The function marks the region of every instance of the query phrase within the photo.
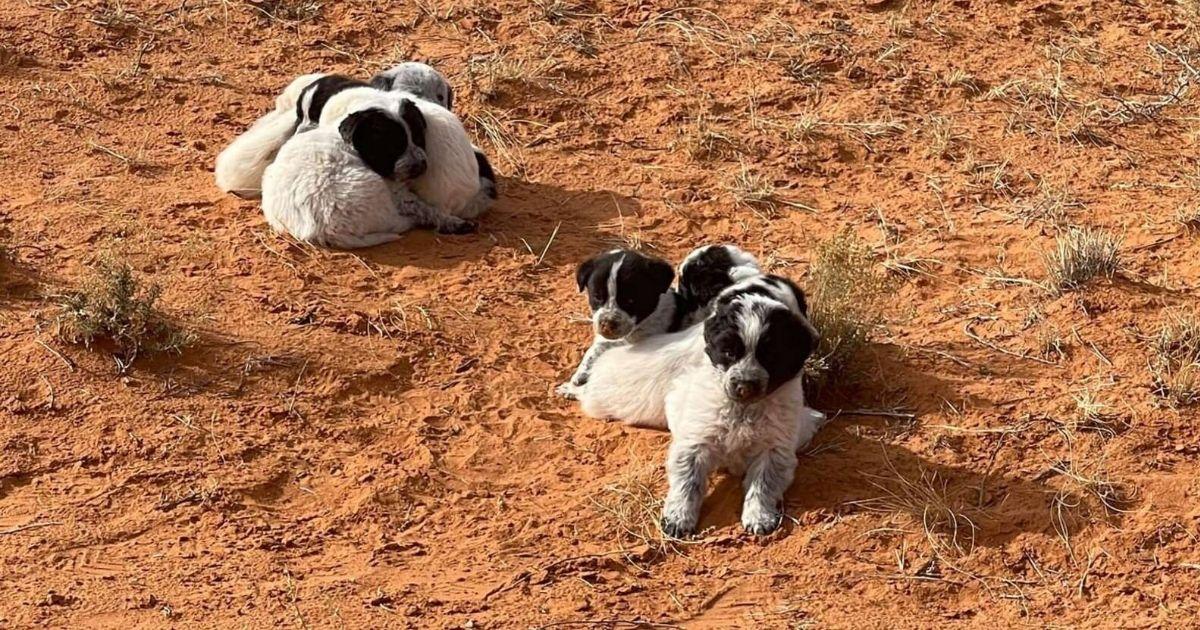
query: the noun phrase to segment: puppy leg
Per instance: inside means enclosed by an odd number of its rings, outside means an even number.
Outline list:
[[[662,532],[673,538],[682,538],[695,532],[706,487],[709,468],[709,457],[703,446],[695,444],[684,444],[673,440],[668,453],[666,464],[667,477],[669,486],[667,495],[664,501],[661,522]]]
[[[797,458],[794,449],[776,448],[757,455],[750,463],[744,476],[743,483],[745,493],[741,520],[744,528],[749,532],[756,535],[766,535],[777,529],[783,518],[779,506],[784,493],[791,484],[797,463]]]
[[[411,192],[405,191],[405,193],[396,195],[397,208],[401,215],[411,218],[418,227],[431,228],[442,234],[463,234],[475,232],[477,227],[475,222],[456,217],[445,213],[421,199]]]
[[[556,389],[557,393],[570,399],[578,399],[578,390],[588,382],[591,371],[596,361],[603,353],[616,344],[610,341],[597,337],[592,342],[570,380],[562,384]]]

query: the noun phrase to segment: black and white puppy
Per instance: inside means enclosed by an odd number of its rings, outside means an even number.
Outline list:
[[[426,171],[426,153],[420,145],[422,131],[405,123],[417,106],[410,101],[401,101],[398,111],[375,107],[352,111],[336,123],[290,138],[263,175],[263,212],[271,226],[300,240],[320,245],[347,249],[372,246],[394,240],[413,227],[431,227],[445,233],[460,233],[474,229],[472,223],[445,214],[420,199],[408,186]]]
[[[437,104],[449,111],[453,111],[454,92],[449,83],[442,74],[427,64],[416,62],[405,62],[378,73],[370,80],[371,86],[381,90],[407,92]],[[473,148],[484,198],[494,200],[498,198],[498,187],[494,170],[485,154],[475,145]]]
[[[793,478],[797,449],[805,445],[825,422],[825,415],[806,406],[801,371],[820,338],[803,313],[804,295],[791,282],[773,275],[742,281],[720,292],[704,325],[654,337],[606,352],[596,361],[589,383],[579,391],[582,408],[587,415],[643,426],[666,425],[673,437],[666,464],[669,487],[662,518],[663,532],[677,538],[695,531],[709,473],[720,467],[744,476],[743,527],[755,534],[768,534],[782,522],[778,503]]]
[[[686,257],[679,270],[679,289],[670,289],[676,273],[666,261],[626,249],[611,250],[581,263],[575,274],[579,290],[587,292],[595,334],[593,341],[570,381],[559,386],[558,394],[574,399],[578,388],[587,383],[591,366],[601,354],[617,344],[634,343],[649,336],[678,331],[696,324],[706,316],[712,299],[722,290],[742,278],[759,274],[759,267],[753,256],[732,245],[710,245],[696,249]]]

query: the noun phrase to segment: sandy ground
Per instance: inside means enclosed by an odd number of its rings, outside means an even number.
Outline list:
[[[9,252],[0,281],[0,627],[829,627],[1180,626],[1200,614],[1200,443],[1195,408],[1169,406],[1151,390],[1149,337],[1169,315],[1195,304],[1200,241],[1185,222],[1199,195],[1196,1],[701,2],[646,0],[367,3],[363,2],[4,0],[0,11],[0,242]],[[551,390],[572,371],[589,338],[584,301],[573,289],[573,265],[597,250],[626,242],[674,259],[702,242],[735,241],[803,285],[816,243],[847,229],[872,245],[894,285],[858,377],[840,379],[814,397],[824,411],[909,411],[915,416],[839,414],[801,459],[782,531],[759,541],[740,532],[738,480],[713,484],[697,541],[673,545],[654,530],[666,435],[589,420]],[[475,236],[441,237],[425,232],[354,254],[305,248],[269,232],[256,203],[221,195],[211,181],[214,155],[262,112],[293,75],[318,69],[366,75],[398,59],[428,59],[451,77],[459,113],[502,174],[502,198]],[[143,280],[163,286],[162,308],[198,337],[182,355],[147,357],[120,375],[107,352],[66,344],[55,335],[55,296],[78,285],[102,258],[129,261]],[[1074,224],[1122,238],[1117,276],[1059,296],[1046,293],[1043,255]],[[1101,427],[1081,422],[1079,398],[1103,405]]]

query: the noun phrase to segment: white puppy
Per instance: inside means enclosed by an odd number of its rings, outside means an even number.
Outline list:
[[[743,527],[753,534],[767,534],[781,524],[780,500],[793,479],[797,450],[808,442],[825,421],[824,415],[806,406],[800,372],[820,337],[807,321],[803,295],[790,281],[770,275],[735,283],[716,298],[713,313],[698,327],[647,339],[639,343],[612,349],[597,360],[588,384],[580,391],[583,412],[596,417],[617,418],[636,425],[654,424],[664,417],[673,437],[667,459],[669,489],[663,508],[662,531],[675,538],[695,532],[709,473],[719,467],[744,476]]]
[[[275,109],[260,118],[244,133],[219,154],[216,160],[214,172],[216,183],[220,190],[248,198],[258,197],[261,193],[263,173],[283,145],[294,133],[298,123],[296,109],[301,95],[308,86],[326,75],[317,73],[304,75],[292,81],[276,99]]]
[[[393,107],[398,100],[407,99],[416,102],[421,116],[425,119],[426,131],[424,140],[428,163],[428,170],[412,183],[412,190],[425,201],[450,215],[468,219],[477,217],[492,204],[495,193],[487,189],[481,176],[479,159],[460,120],[446,108],[408,92],[398,91],[383,91],[369,87],[359,87],[342,91],[330,98],[321,114],[321,125],[332,124],[350,111],[367,107]]]
[[[405,119],[411,118],[416,107],[411,100],[401,100],[395,110],[371,107],[351,112],[335,123],[294,137],[283,146],[276,159],[266,170],[263,180],[263,212],[275,231],[289,233],[299,240],[339,248],[367,247],[395,240],[412,226],[433,227],[444,233],[461,233],[475,229],[472,223],[445,214],[423,202],[407,189],[407,184],[425,170],[425,152],[410,139],[423,131],[407,126]]]

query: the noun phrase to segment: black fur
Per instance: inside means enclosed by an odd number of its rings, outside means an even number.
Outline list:
[[[405,125],[390,117],[383,109],[372,108],[349,114],[340,124],[339,132],[344,140],[353,147],[365,164],[375,172],[386,179],[394,179],[396,162],[409,150],[409,140]]]
[[[427,124],[425,119],[419,108],[412,100],[402,98],[400,108],[400,114],[401,118],[407,126],[412,143],[423,150],[426,149],[426,134]]]
[[[453,111],[453,101],[454,95],[452,86],[447,85],[447,101],[445,105],[445,108],[450,111]]]
[[[755,360],[766,372],[768,377],[761,395],[768,395],[790,380],[798,376],[816,346],[819,339],[798,315],[780,301],[770,305],[757,304],[752,306],[743,303],[723,302],[704,324],[705,351],[712,364],[720,369],[725,370],[742,360],[748,352],[753,351]],[[745,318],[760,318],[763,331],[754,348],[747,348],[746,341],[741,336],[742,327],[738,324]]]
[[[808,308],[805,295],[802,289],[792,281],[784,277],[772,274],[766,274],[739,286],[734,290],[721,292],[717,298],[717,307],[730,303],[742,295],[758,295],[779,301],[783,299],[785,292],[790,293],[794,298],[800,310],[799,314],[807,316]]]
[[[617,279],[617,307],[632,317],[635,322],[640,322],[653,313],[657,307],[661,295],[669,291],[674,277],[674,270],[666,261],[629,250],[619,250],[598,255],[580,264],[577,270],[576,279],[580,291],[587,290],[589,295],[589,304],[594,311],[608,302],[608,281],[614,265],[621,261]]]
[[[723,290],[734,283],[729,274],[734,265],[733,259],[726,248],[718,246],[708,248],[684,265],[680,271],[679,291],[684,300],[706,306]]]
[[[805,363],[815,348],[818,340],[796,314],[787,309],[771,309],[766,314],[766,327],[755,349],[755,356],[759,364],[766,369],[769,377],[766,394],[770,394],[783,384],[799,375]]]
[[[480,178],[483,182],[485,193],[489,198],[495,200],[498,196],[498,192],[496,184],[496,175],[488,159],[479,149],[474,152],[478,168]]]
[[[357,79],[339,75],[327,75],[315,81],[303,89],[297,102],[296,109],[297,121],[305,122],[318,123],[324,107],[331,97],[344,90],[356,87],[365,87],[369,85]],[[304,107],[306,94],[312,95],[306,112]]]
[[[374,76],[370,79],[369,84],[370,86],[383,91],[390,91],[392,87],[392,79],[380,73]]]

